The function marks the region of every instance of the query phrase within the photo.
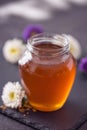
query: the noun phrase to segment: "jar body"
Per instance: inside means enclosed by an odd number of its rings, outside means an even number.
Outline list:
[[[52,111],[60,109],[64,104],[69,95],[70,92],[75,78],[76,68],[76,66],[75,61],[70,53],[65,53],[65,54],[61,56],[47,57],[47,54],[45,57],[41,57],[33,54],[27,50],[22,58],[23,61],[23,57],[27,57],[30,55],[32,58],[27,59],[25,63],[24,64],[20,64],[19,62],[19,68],[21,77],[21,81],[24,87],[29,99],[29,103],[36,109],[42,111]]]

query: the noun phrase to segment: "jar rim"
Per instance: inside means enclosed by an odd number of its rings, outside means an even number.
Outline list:
[[[51,52],[64,53],[69,51],[69,43],[67,37],[67,35],[63,34],[48,33],[39,33],[41,34],[37,34],[31,37],[28,41],[27,48],[31,51],[36,50],[37,51],[41,51],[41,50],[46,52],[50,52],[50,50],[46,49],[48,50],[45,49],[47,48],[38,48],[38,46],[36,46],[33,44],[38,43],[46,42],[47,43],[48,42],[61,47],[62,48],[55,48],[51,49],[51,51]]]

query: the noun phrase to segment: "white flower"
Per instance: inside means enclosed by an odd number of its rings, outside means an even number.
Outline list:
[[[76,40],[73,36],[69,35],[66,35],[67,38],[70,45],[70,50],[71,54],[75,57],[73,58],[79,59],[81,55],[81,53],[82,53],[80,44],[77,39]]]
[[[25,91],[23,90],[21,84],[20,86],[19,82],[9,82],[6,84],[5,85],[3,89],[3,92],[1,98],[2,96],[2,100],[5,106],[13,108],[21,107],[22,103],[22,100],[25,95]]]
[[[22,41],[23,40],[17,39],[14,39],[10,40],[6,41],[6,42],[3,48],[3,54],[6,60],[11,63],[17,63],[24,51],[26,47],[25,46]]]

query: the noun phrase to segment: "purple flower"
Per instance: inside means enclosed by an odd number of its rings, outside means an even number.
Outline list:
[[[38,25],[29,25],[26,27],[25,28],[23,32],[23,39],[26,41],[32,36],[36,34],[44,32],[43,31],[43,30],[42,26]]]
[[[85,58],[82,58],[79,64],[79,67],[80,71],[87,73],[87,57],[83,57]]]

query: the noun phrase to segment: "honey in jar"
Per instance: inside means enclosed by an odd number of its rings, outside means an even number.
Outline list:
[[[67,99],[71,90],[75,77],[76,70],[76,66],[74,58],[72,56],[69,51],[69,44],[65,36],[61,35],[49,34],[41,34],[34,36],[29,40],[27,45],[27,49],[22,57],[19,61],[19,68],[21,77],[21,81],[27,94],[29,101],[30,104],[36,109],[42,111],[54,111],[59,109],[63,106]]]

